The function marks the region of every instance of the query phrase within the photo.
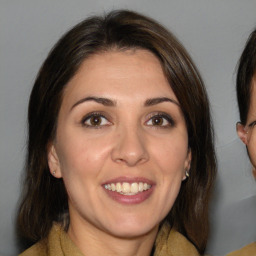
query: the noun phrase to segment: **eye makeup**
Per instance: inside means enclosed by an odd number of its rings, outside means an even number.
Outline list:
[[[255,126],[256,125],[256,121],[251,122],[248,126],[249,128],[250,126],[250,128]]]
[[[101,128],[105,126],[110,126],[112,124],[105,115],[104,113],[100,112],[90,112],[82,118],[80,122],[83,127],[90,128],[97,128],[95,129]]]
[[[162,112],[161,112],[150,113],[149,117],[145,123],[145,124],[149,126],[153,126],[155,128],[169,128],[175,126],[175,123],[173,119],[169,114]]]

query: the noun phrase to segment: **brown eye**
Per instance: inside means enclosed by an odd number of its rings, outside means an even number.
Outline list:
[[[163,119],[162,117],[158,116],[154,117],[152,119],[152,125],[156,126],[160,126],[163,125],[164,120]]]
[[[90,115],[85,117],[82,121],[82,125],[86,126],[87,127],[91,127],[91,128],[95,127],[95,128],[109,125],[111,124],[107,119],[107,118],[100,114],[92,113],[94,114],[90,114]]]
[[[94,116],[90,118],[89,121],[92,126],[97,126],[101,124],[102,120],[103,119],[99,116]]]
[[[158,126],[164,128],[166,128],[174,126],[175,124],[172,118],[167,114],[163,113],[159,113],[152,116],[146,123],[146,125],[155,127]]]

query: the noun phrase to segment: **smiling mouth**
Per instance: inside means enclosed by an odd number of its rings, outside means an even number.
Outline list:
[[[150,189],[151,187],[151,185],[147,183],[143,182],[135,182],[131,183],[125,182],[118,182],[116,183],[105,184],[104,187],[104,188],[111,191],[116,192],[123,195],[135,195],[143,192]]]

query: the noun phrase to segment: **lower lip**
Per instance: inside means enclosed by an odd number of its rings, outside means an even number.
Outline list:
[[[143,202],[149,198],[152,195],[154,187],[153,185],[151,188],[145,191],[139,193],[135,195],[125,195],[115,192],[108,190],[103,187],[104,190],[107,194],[110,197],[114,200],[118,202],[118,203],[131,205],[132,204],[139,204]]]

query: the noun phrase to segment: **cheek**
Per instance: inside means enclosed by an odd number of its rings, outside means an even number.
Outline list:
[[[186,143],[177,143],[177,144],[172,141],[174,143],[167,143],[158,149],[155,154],[157,157],[158,170],[160,170],[158,184],[159,188],[159,194],[158,199],[159,207],[161,210],[161,218],[164,218],[172,208],[180,190],[180,188],[184,175],[184,168],[187,157],[188,152]]]
[[[179,173],[183,174],[184,169],[187,161],[188,155],[188,146],[187,137],[185,136],[178,137],[177,135],[177,137],[169,140],[161,141],[163,142],[156,147],[154,147],[154,155],[157,160],[158,164],[162,167],[161,168],[166,175],[174,175],[174,173],[180,174]]]
[[[106,159],[108,155],[109,149],[110,148],[109,143],[105,142],[101,140],[94,139],[93,141],[89,139],[80,137],[76,138],[72,137],[64,141],[66,142],[60,145],[58,155],[59,157],[61,170],[64,177],[77,174],[78,175],[89,175],[91,174],[96,175],[100,170],[104,164]]]

